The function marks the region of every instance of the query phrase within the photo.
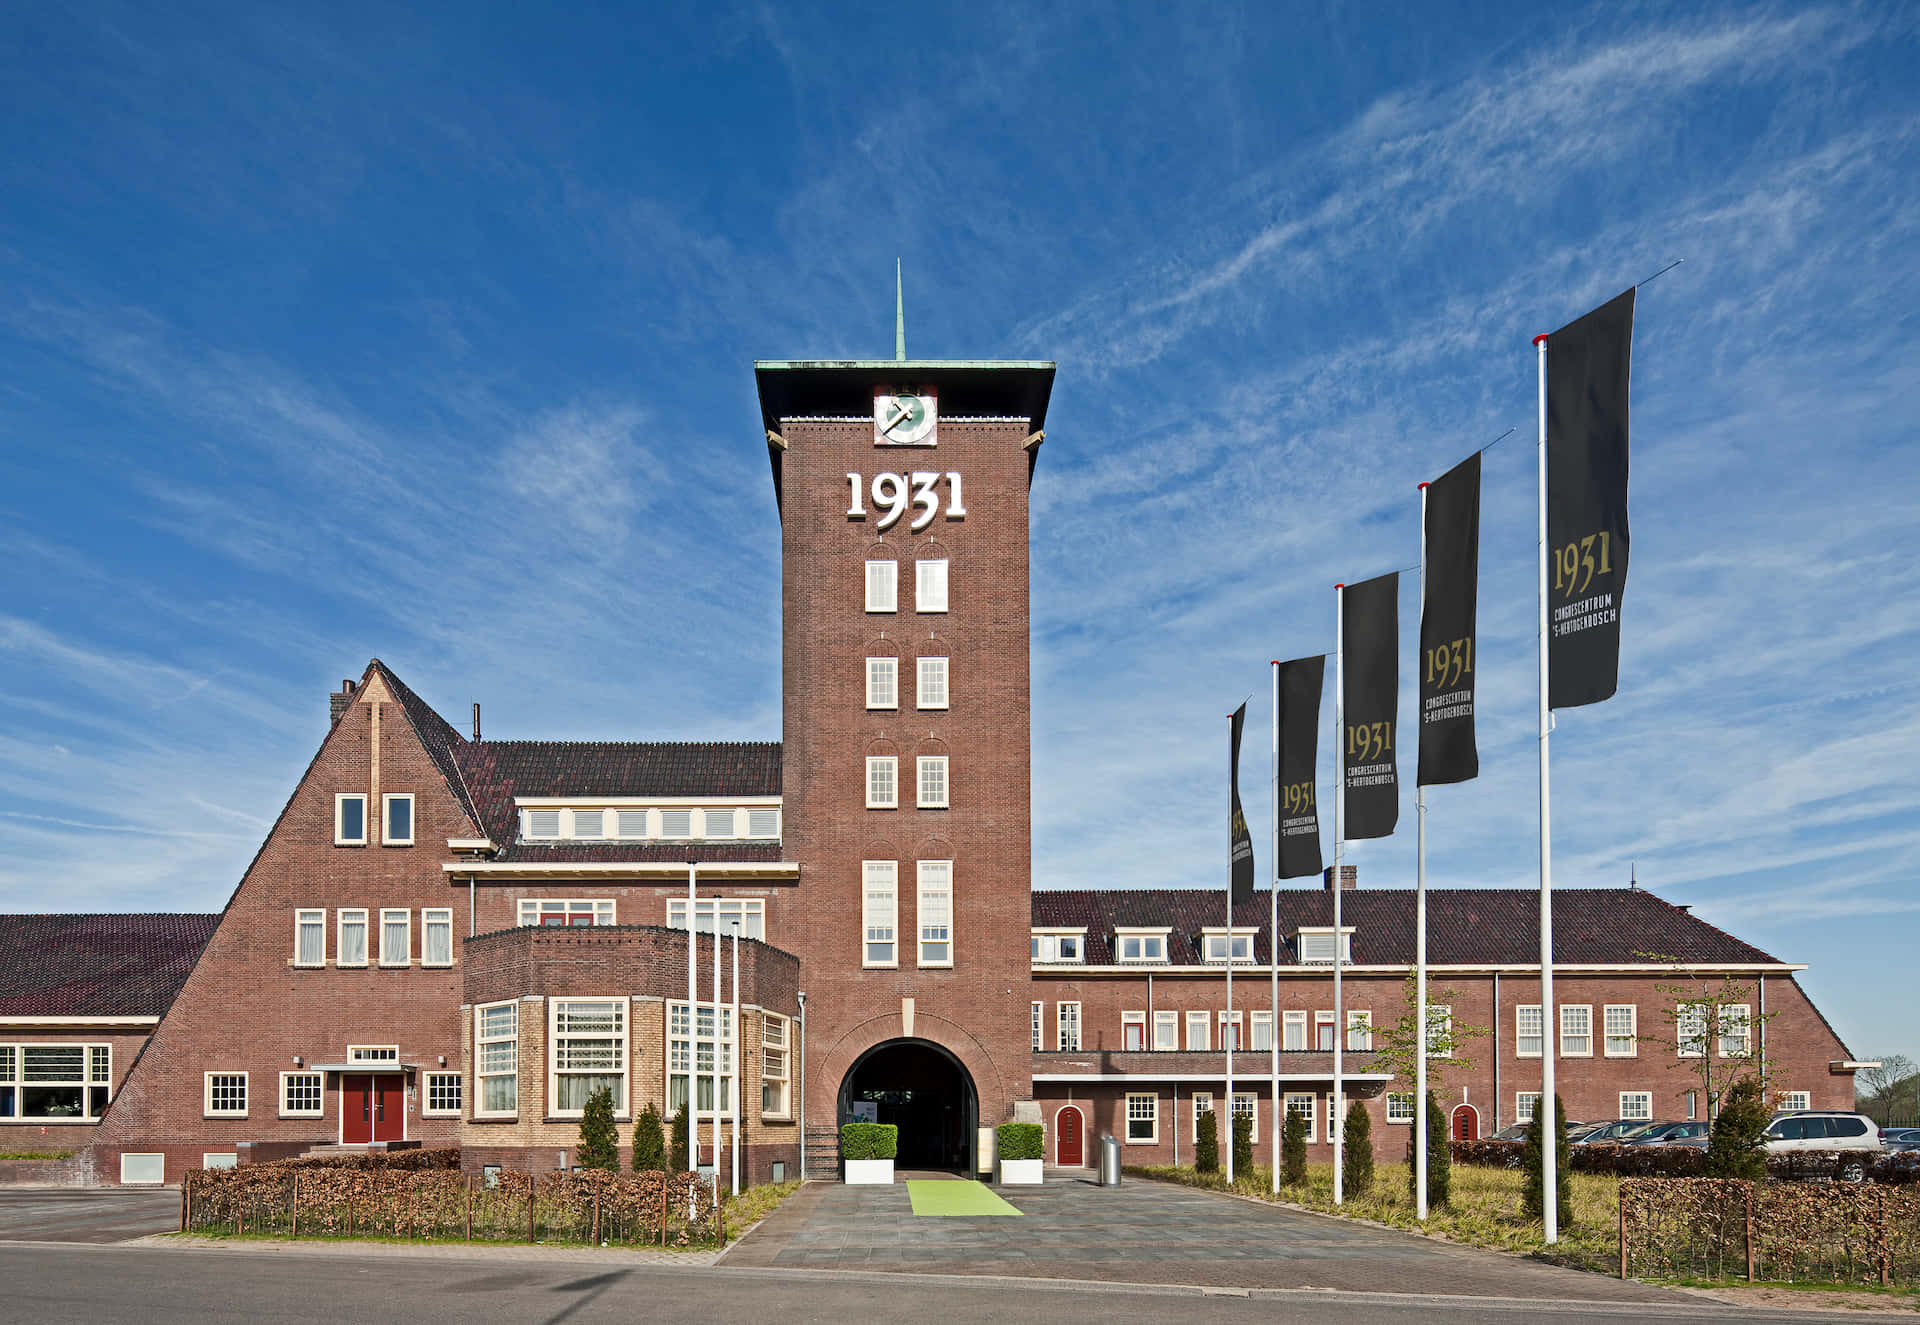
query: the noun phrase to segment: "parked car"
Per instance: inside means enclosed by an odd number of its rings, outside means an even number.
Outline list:
[[[1571,1144],[1580,1144],[1585,1142],[1595,1133],[1612,1125],[1606,1122],[1588,1122],[1568,1129],[1567,1138]]]
[[[1680,1139],[1694,1137],[1704,1139],[1709,1135],[1710,1125],[1703,1120],[1660,1123],[1649,1128],[1625,1143],[1633,1145],[1665,1145]]]
[[[1697,1149],[1704,1151],[1709,1148],[1710,1138],[1708,1132],[1704,1130],[1697,1134],[1675,1137],[1660,1144]]]
[[[1870,1163],[1865,1156],[1883,1150],[1877,1129],[1871,1119],[1862,1114],[1842,1111],[1798,1111],[1774,1117],[1763,1134],[1764,1146],[1769,1155],[1838,1152],[1861,1152],[1857,1157],[1850,1153],[1834,1176],[1842,1181],[1857,1182],[1864,1180]]]
[[[1498,1131],[1489,1139],[1497,1141],[1524,1141],[1530,1124],[1526,1123],[1514,1123]]]
[[[1591,1131],[1573,1140],[1575,1144],[1619,1143],[1627,1136],[1648,1125],[1647,1119],[1632,1119],[1600,1123]]]
[[[1920,1128],[1881,1128],[1879,1134],[1880,1142],[1884,1148],[1891,1151],[1906,1150],[1920,1150]]]

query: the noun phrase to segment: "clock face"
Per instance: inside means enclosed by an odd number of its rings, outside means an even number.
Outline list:
[[[904,389],[877,387],[874,396],[875,444],[880,445],[934,446],[937,417],[936,396],[932,388]]]

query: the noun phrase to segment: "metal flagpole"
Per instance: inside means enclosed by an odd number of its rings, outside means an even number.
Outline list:
[[[712,1124],[713,1148],[712,1192],[717,1206],[718,1184],[723,1139],[720,1102],[721,1061],[724,1044],[721,1022],[721,968],[718,923],[718,898],[715,900],[712,953],[713,963],[713,985]]]
[[[1234,1118],[1233,1107],[1233,1040],[1232,1036],[1233,994],[1232,976],[1233,896],[1231,857],[1232,843],[1230,838],[1230,874],[1227,892],[1227,923],[1225,947],[1226,969],[1226,1015],[1221,1032],[1225,1050],[1225,1122],[1226,1178],[1230,1187],[1234,1180],[1233,1157]],[[1216,1111],[1217,1124],[1224,1116]],[[1229,714],[1230,734],[1232,730],[1232,715]]]
[[[1278,962],[1277,893],[1280,879],[1281,803],[1280,774],[1279,660],[1271,660],[1273,709],[1272,726],[1272,786],[1273,798],[1272,881],[1270,889],[1269,941],[1271,982],[1270,1001],[1270,1167],[1272,1192],[1278,1194],[1280,1187],[1280,1145],[1279,1034],[1281,1013],[1278,1004]]]
[[[1416,775],[1417,848],[1416,897],[1416,997],[1417,1033],[1415,1095],[1415,1190],[1416,1218],[1423,1223],[1428,1217],[1428,1166],[1427,1045],[1428,1015],[1427,1011],[1426,888],[1426,811],[1425,788]],[[1427,570],[1426,523],[1428,483],[1419,484],[1421,500],[1421,560],[1420,581],[1422,610],[1424,615]]]
[[[1342,1106],[1343,1034],[1342,968],[1343,964],[1342,917],[1345,775],[1344,680],[1344,584],[1336,584],[1336,668],[1335,689],[1337,766],[1335,864],[1332,878],[1335,1029],[1333,1056],[1333,1086],[1327,1127],[1333,1146],[1332,1200],[1337,1207],[1344,1202],[1343,1167],[1343,1137],[1335,1124]]]
[[[1549,682],[1549,634],[1547,494],[1547,336],[1543,334],[1533,340],[1538,350],[1538,498],[1539,674],[1539,724],[1540,940],[1542,1043],[1542,1096],[1535,1109],[1544,1111],[1542,1157],[1544,1240],[1549,1245],[1558,1241],[1557,1148],[1560,1141],[1555,1079],[1558,1031],[1553,989],[1549,740],[1552,724]]]
[[[687,1098],[690,1122],[686,1160],[688,1172],[697,1171],[698,1112],[697,1107],[697,958],[696,935],[697,861],[688,861],[687,931],[688,935],[688,990],[687,1009],[689,1040],[688,1051]]]
[[[734,1042],[732,1088],[730,1092],[732,1141],[731,1150],[731,1194],[737,1198],[740,1188],[740,1083],[743,1075],[740,1062],[740,1047],[744,1041],[740,1021],[739,954],[739,923],[737,919],[732,926],[732,993],[731,1026]]]

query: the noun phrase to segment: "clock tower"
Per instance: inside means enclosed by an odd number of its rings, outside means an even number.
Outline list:
[[[783,686],[783,855],[800,865],[799,881],[782,905],[782,945],[799,955],[806,1003],[808,1145],[815,1156],[831,1153],[831,1128],[859,1116],[899,1125],[901,1168],[975,1166],[977,1129],[1007,1121],[1031,1095],[1030,947],[1029,498],[1055,368],[1051,362],[904,361],[758,362],[755,372],[782,528]]]

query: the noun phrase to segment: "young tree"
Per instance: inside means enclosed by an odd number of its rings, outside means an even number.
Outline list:
[[[692,1171],[696,1166],[692,1146],[692,1122],[689,1107],[684,1101],[673,1117],[671,1127],[671,1152],[667,1158],[670,1162],[677,1163],[684,1161],[686,1171]]]
[[[1428,1205],[1430,1210],[1445,1208],[1450,1203],[1451,1169],[1451,1150],[1446,1113],[1440,1106],[1436,1093],[1429,1090],[1423,1117],[1427,1132],[1428,1160]],[[1415,1139],[1411,1126],[1408,1133],[1406,1156],[1409,1196],[1417,1199]]]
[[[1428,1079],[1430,1086],[1441,1081],[1450,1070],[1470,1070],[1475,1064],[1465,1051],[1473,1040],[1487,1036],[1488,1028],[1461,1022],[1450,1013],[1461,997],[1451,988],[1436,989],[1429,985],[1427,1045]],[[1415,1081],[1419,1043],[1418,1038],[1417,983],[1414,975],[1409,974],[1404,985],[1404,1003],[1400,1016],[1391,1023],[1373,1028],[1374,1071],[1388,1072],[1409,1085]]]
[[[660,1114],[655,1104],[650,1101],[635,1123],[632,1156],[632,1167],[635,1172],[665,1171],[666,1166],[666,1145]]]
[[[1306,1180],[1306,1126],[1304,1116],[1289,1108],[1284,1117],[1282,1148],[1283,1183],[1296,1186]]]
[[[613,1172],[618,1170],[618,1137],[613,1115],[613,1096],[611,1088],[603,1087],[590,1094],[583,1108],[576,1151],[578,1164],[581,1168]]]
[[[1216,1114],[1212,1109],[1198,1111],[1196,1126],[1195,1167],[1197,1172],[1207,1174],[1216,1173],[1220,1170]]]
[[[1756,1077],[1744,1077],[1728,1087],[1711,1129],[1706,1160],[1706,1174],[1711,1177],[1759,1180],[1768,1177],[1763,1135],[1771,1116],[1761,1084]]]
[[[1350,1103],[1344,1125],[1343,1185],[1346,1195],[1359,1196],[1370,1190],[1374,1177],[1374,1158],[1370,1114],[1364,1103],[1356,1098]]]
[[[1534,1118],[1529,1122],[1524,1143],[1522,1209],[1529,1218],[1544,1218],[1544,1167],[1546,1111],[1536,1103]],[[1554,1099],[1553,1121],[1558,1218],[1558,1225],[1562,1230],[1571,1226],[1573,1218],[1569,1180],[1571,1149],[1567,1137],[1565,1108],[1557,1092]]]
[[[1862,1070],[1856,1076],[1857,1107],[1883,1126],[1920,1125],[1920,1069],[1912,1060],[1901,1053],[1878,1055],[1879,1066]]]
[[[1232,1114],[1234,1175],[1237,1181],[1244,1176],[1250,1180],[1254,1172],[1253,1155],[1253,1119],[1235,1110]]]
[[[1765,1026],[1777,1013],[1757,1013],[1757,984],[1726,975],[1717,980],[1685,971],[1675,959],[1654,953],[1636,953],[1640,957],[1669,964],[1669,979],[1654,986],[1668,1000],[1661,1010],[1661,1028],[1635,1037],[1670,1052],[1669,1069],[1682,1071],[1697,1080],[1708,1118],[1712,1117],[1732,1084],[1749,1076],[1758,1081],[1763,1102],[1773,1066],[1765,1051]]]

